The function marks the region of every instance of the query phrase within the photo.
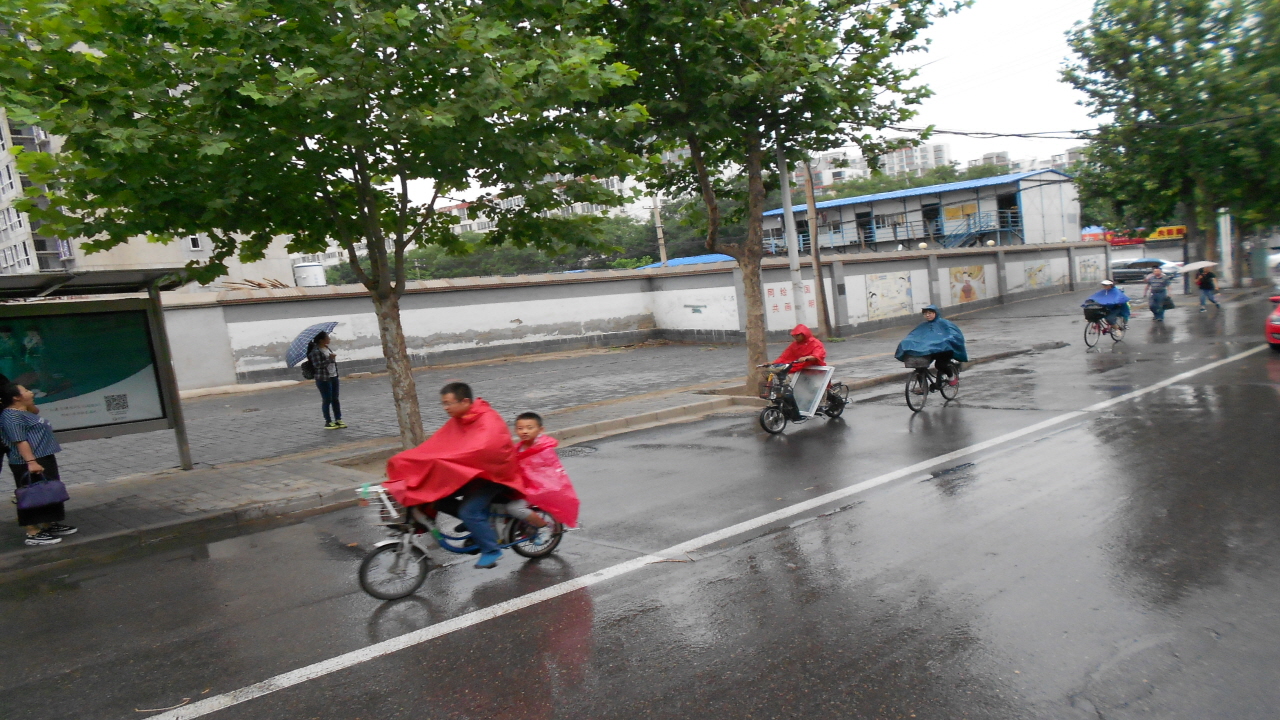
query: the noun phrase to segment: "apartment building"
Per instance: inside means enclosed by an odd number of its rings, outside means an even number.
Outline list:
[[[568,217],[606,212],[614,214],[623,213],[642,221],[647,219],[647,208],[643,207],[645,199],[642,194],[640,198],[619,208],[599,204],[585,203],[569,204],[557,209],[539,213],[543,217],[552,217],[557,216]],[[453,226],[454,232],[459,234],[470,232],[487,232],[495,227],[495,222],[489,218],[472,203],[464,202],[439,208],[439,212],[451,214],[458,218],[459,222]],[[639,189],[640,185],[629,179],[607,178],[600,181],[608,190],[619,193],[629,192]],[[508,209],[523,207],[526,200],[520,196],[502,199],[498,203],[501,208]],[[546,179],[550,181],[571,180],[570,176],[550,176]]]
[[[30,183],[28,179],[19,173],[13,148],[19,147],[32,152],[47,152],[54,148],[54,140],[39,128],[12,123],[0,107],[0,274],[23,274],[62,269],[71,256],[70,244],[40,235],[26,214],[18,211],[14,206]]]

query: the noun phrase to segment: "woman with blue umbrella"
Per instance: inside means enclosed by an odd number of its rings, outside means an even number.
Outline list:
[[[287,365],[292,367],[305,357],[306,361],[303,366],[304,378],[309,375],[313,378],[322,398],[322,411],[325,421],[325,429],[341,429],[347,427],[342,418],[339,396],[339,382],[336,358],[336,353],[329,347],[331,340],[329,333],[336,327],[337,322],[328,322],[311,326],[302,332],[291,344],[286,357]]]

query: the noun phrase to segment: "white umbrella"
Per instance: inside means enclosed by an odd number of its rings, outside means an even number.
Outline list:
[[[1203,268],[1213,267],[1218,265],[1218,263],[1210,261],[1197,261],[1199,262],[1188,263],[1180,268],[1184,272],[1194,271]]]

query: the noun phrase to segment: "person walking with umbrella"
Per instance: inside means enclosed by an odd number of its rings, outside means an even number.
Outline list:
[[[1206,312],[1206,302],[1212,302],[1218,310],[1222,309],[1215,295],[1216,287],[1216,273],[1213,272],[1210,266],[1204,266],[1197,273],[1195,279],[1197,286],[1200,291],[1200,312]]]
[[[337,367],[336,354],[330,347],[331,338],[328,332],[321,331],[308,343],[307,358],[313,369],[315,383],[321,395],[322,401],[322,411],[325,421],[325,429],[341,429],[347,427],[342,418],[339,396],[339,380]]]
[[[286,353],[286,365],[290,368],[302,363],[303,379],[314,379],[322,398],[322,408],[326,429],[338,429],[348,427],[342,422],[339,400],[339,386],[336,355],[329,347],[331,333],[339,323],[331,321],[316,324],[305,329],[292,341]]]

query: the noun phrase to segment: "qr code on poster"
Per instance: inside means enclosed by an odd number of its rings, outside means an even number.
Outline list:
[[[104,396],[105,405],[108,412],[114,412],[127,411],[129,408],[128,398],[127,394],[120,394],[116,395],[108,395]]]

